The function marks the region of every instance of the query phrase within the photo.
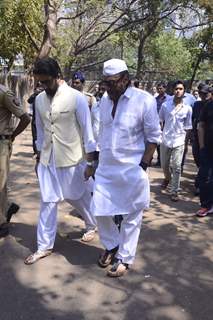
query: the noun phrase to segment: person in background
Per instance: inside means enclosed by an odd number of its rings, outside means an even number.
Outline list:
[[[213,86],[210,86],[209,89],[209,100],[213,100]]]
[[[132,79],[132,86],[136,87],[134,88],[139,88],[140,84],[140,81],[138,79],[134,79],[133,81]]]
[[[174,83],[174,95],[173,99],[170,99],[163,103],[159,114],[159,117],[162,124],[163,130],[162,142],[160,152],[161,150],[161,166],[163,170],[164,176],[164,180],[161,187],[165,190],[171,181],[171,201],[178,201],[179,197],[178,192],[179,192],[181,173],[181,163],[183,155],[184,150],[185,138],[188,130],[192,128],[191,124],[192,108],[184,103],[183,99],[185,90],[185,86],[183,81],[179,80]]]
[[[157,85],[157,89],[158,95],[156,96],[157,108],[158,114],[159,114],[161,107],[164,102],[170,98],[172,98],[166,92],[166,84],[163,82],[159,82]],[[158,145],[157,148],[157,161],[155,165],[160,167],[161,166],[160,157],[160,145]]]
[[[200,150],[198,136],[198,125],[200,117],[201,112],[209,100],[210,96],[209,89],[208,85],[202,85],[200,86],[199,87],[199,95],[201,100],[200,101],[196,101],[192,110],[192,152],[194,159],[196,165],[198,169],[198,173],[195,179],[195,195],[198,195],[200,190],[199,185],[200,184],[199,177],[200,157]]]
[[[187,131],[186,137],[185,139],[185,143],[183,156],[181,164],[181,172],[183,173],[184,166],[186,157],[188,150],[188,146],[191,139],[191,131]],[[191,106],[191,107],[193,111],[194,104],[196,101],[195,97],[190,93],[185,91],[183,99],[184,104],[187,105]],[[185,88],[187,88],[187,84],[185,81]],[[190,90],[188,87],[188,91]]]
[[[131,86],[128,70],[125,61],[118,59],[112,59],[105,62],[103,69],[104,80],[107,86],[107,95],[102,97],[100,108],[100,122],[101,124],[99,141],[100,145],[99,164],[95,174],[95,179],[91,209],[95,216],[96,216],[100,239],[105,249],[104,253],[99,258],[98,263],[100,267],[105,268],[113,263],[112,267],[107,271],[107,275],[111,277],[119,277],[124,275],[134,260],[142,222],[143,210],[148,207],[150,194],[148,177],[146,170],[151,160],[157,144],[160,143],[161,134],[155,98],[147,92],[139,90]],[[114,220],[114,215],[123,215],[123,220],[119,231]]]
[[[94,136],[96,143],[96,151],[99,151],[98,142],[99,133],[100,127],[100,105],[101,99],[106,91],[106,86],[104,81],[100,81],[99,84],[99,90],[96,98],[97,102],[92,106],[91,111],[91,116],[93,131]]]
[[[59,202],[65,200],[78,210],[85,222],[86,230],[81,240],[85,242],[93,240],[96,229],[96,221],[89,208],[91,199],[91,194],[85,180],[93,169],[95,145],[92,129],[90,114],[86,99],[83,94],[67,85],[67,84],[62,78],[61,70],[56,60],[49,58],[35,60],[33,72],[36,81],[40,82],[44,89],[35,99],[37,139],[36,143],[37,147],[37,158],[36,169],[40,187],[41,199],[39,220],[37,230],[37,251],[29,256],[24,260],[25,264],[30,265],[51,254],[53,249],[57,230],[57,207]],[[87,160],[86,167],[84,164],[84,159],[85,155]]]
[[[30,105],[30,114],[32,118],[31,123],[32,141],[33,151],[35,156],[37,153],[36,141],[37,139],[36,125],[35,116],[35,99],[38,94],[43,91],[43,88],[39,82],[36,86],[34,92],[29,98],[27,101]]]
[[[153,86],[151,92],[152,90],[152,94],[155,98],[159,95],[158,94],[156,86]]]
[[[200,184],[199,182],[200,190],[200,202],[201,206],[199,210],[197,211],[196,215],[199,217],[204,217],[212,213],[213,213],[213,102],[211,98],[202,109],[200,115],[198,126],[198,135],[200,151],[200,167],[199,172]]]
[[[97,101],[97,98],[99,94],[99,84],[95,84],[94,90],[93,94]]]
[[[74,73],[72,77],[71,83],[69,83],[73,88],[79,91],[84,94],[87,99],[88,103],[88,105],[91,111],[92,106],[96,103],[96,99],[91,93],[84,91],[85,78],[83,73],[80,71],[78,71]]]
[[[12,144],[17,136],[25,129],[30,122],[30,117],[23,109],[20,105],[18,100],[15,97],[13,93],[4,86],[0,84],[0,238],[7,236],[9,232],[9,223],[13,214],[14,214],[19,210],[19,206],[14,203],[9,203],[7,193],[7,181],[9,172],[9,168],[10,158],[12,151]],[[19,123],[15,128],[14,116],[20,119]]]
[[[198,89],[194,89],[192,92],[192,95],[195,97],[196,101],[200,101],[199,92],[199,90]]]

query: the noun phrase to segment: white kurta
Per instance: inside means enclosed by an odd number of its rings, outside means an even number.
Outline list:
[[[65,199],[76,200],[80,198],[89,186],[91,182],[86,182],[84,178],[84,172],[85,164],[86,163],[82,162],[77,165],[63,168],[56,168],[54,158],[54,151],[52,147],[51,159],[48,166],[44,166],[43,164],[39,163],[38,170],[38,176],[40,187],[41,195],[43,202],[56,202],[61,201]],[[82,136],[84,144],[84,148],[87,153],[95,151],[96,144],[93,135],[90,114],[88,107],[87,102],[84,96],[80,93],[78,93],[77,98],[76,116],[78,121],[81,128]],[[37,148],[39,151],[42,150],[42,146],[44,135],[43,124],[38,112],[36,112],[37,143]],[[61,99],[63,99],[63,90],[59,90],[61,91]],[[51,108],[51,102],[52,101],[48,100],[50,104]]]
[[[146,140],[152,143],[160,143],[161,133],[155,99],[147,92],[131,87],[130,86],[119,99],[114,119],[112,117],[113,102],[107,97],[103,97],[100,106],[100,131],[99,142],[100,146],[99,165],[95,177],[93,197],[91,204],[91,210],[95,216],[125,215],[148,207],[150,198],[149,182],[147,174],[139,165],[145,149]]]

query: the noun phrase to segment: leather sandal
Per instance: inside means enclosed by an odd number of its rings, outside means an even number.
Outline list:
[[[83,234],[82,239],[81,237],[81,241],[85,242],[89,242],[93,240],[95,236],[96,228],[95,229],[89,230]]]
[[[121,262],[123,261],[119,259],[118,258],[116,262],[115,262],[110,270],[108,270],[107,275],[110,277],[120,277],[126,274],[129,268],[128,264]]]
[[[98,265],[103,268],[105,268],[109,265],[110,265],[113,260],[116,253],[119,247],[118,246],[110,250],[108,250],[106,249],[100,257],[98,261]]]
[[[37,251],[34,253],[28,256],[24,261],[24,262],[26,265],[30,265],[35,263],[39,260],[50,255],[51,255],[52,251],[53,250],[47,250],[43,251]]]

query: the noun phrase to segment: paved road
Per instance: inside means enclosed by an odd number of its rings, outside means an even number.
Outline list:
[[[96,261],[101,249],[97,236],[94,242],[88,245],[84,244],[79,240],[82,232],[83,225],[81,220],[70,214],[71,209],[66,203],[60,206],[58,231],[54,254],[32,266],[24,266],[23,259],[35,248],[36,232],[36,226],[39,204],[39,190],[33,167],[34,163],[32,156],[29,129],[16,140],[11,165],[10,185],[10,197],[22,207],[12,221],[11,233],[7,238],[0,241],[0,320],[130,320],[134,319],[153,320],[213,320],[213,217],[207,217],[199,220],[193,215],[198,207],[198,199],[192,196],[194,173],[195,169],[190,154],[188,159],[182,181],[182,201],[175,203],[170,202],[168,194],[162,194],[159,187],[162,179],[162,174],[160,169],[151,168],[150,173],[152,196],[151,207],[149,211],[145,212],[142,230],[139,242],[137,258],[134,266],[127,276],[119,279],[112,279],[105,276],[105,271],[96,266]]]

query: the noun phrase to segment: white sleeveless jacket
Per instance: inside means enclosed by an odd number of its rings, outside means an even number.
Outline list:
[[[49,164],[51,153],[53,148],[56,167],[63,167],[74,166],[82,160],[84,156],[81,133],[79,125],[76,118],[76,101],[77,91],[70,87],[64,82],[58,89],[53,99],[49,99],[45,91],[44,91],[37,96],[35,104],[36,111],[39,115],[43,124],[44,134],[41,150],[40,162],[46,166]]]

